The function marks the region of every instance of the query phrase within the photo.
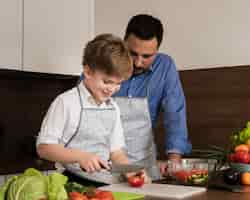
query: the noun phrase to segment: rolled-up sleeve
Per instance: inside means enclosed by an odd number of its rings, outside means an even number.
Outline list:
[[[56,144],[60,143],[60,138],[62,138],[63,130],[64,130],[65,118],[65,110],[64,105],[62,100],[59,95],[54,101],[53,101],[48,110],[43,120],[37,140],[36,145],[43,144]]]

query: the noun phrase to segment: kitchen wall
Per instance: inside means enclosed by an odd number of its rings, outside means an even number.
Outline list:
[[[0,185],[11,176],[22,172],[26,169],[32,167],[44,172],[45,174],[55,170],[54,163],[42,160],[37,155],[35,146],[36,138],[41,126],[42,120],[54,98],[60,93],[73,87],[77,82],[78,76],[65,75],[31,72],[27,72],[15,70],[0,69],[0,89],[1,99],[0,114],[0,155],[1,159],[0,170]]]
[[[250,64],[250,58],[249,54],[250,50],[250,14],[249,10],[250,6],[250,1],[244,0],[193,0],[183,1],[179,0],[175,1],[171,0],[158,0],[154,1],[150,0],[125,1],[121,0],[111,0],[107,1],[95,1],[95,33],[110,32],[123,36],[124,31],[129,18],[138,13],[145,13],[152,14],[162,19],[165,29],[165,35],[161,50],[171,55],[175,60],[180,70],[226,66],[246,65]]]

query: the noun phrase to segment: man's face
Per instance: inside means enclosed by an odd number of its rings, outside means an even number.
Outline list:
[[[116,92],[120,89],[121,81],[122,83],[123,79],[116,76],[111,76],[106,74],[101,71],[96,70],[96,71],[91,70],[88,66],[85,66],[84,69],[84,82],[87,88],[94,98],[98,105],[106,101]]]
[[[137,75],[138,74],[148,71],[150,67],[153,62],[155,57],[158,50],[158,43],[156,38],[154,38],[150,40],[142,40],[137,37],[133,34],[130,34],[126,40],[126,41],[132,57],[133,59],[134,68],[133,69],[133,74]]]

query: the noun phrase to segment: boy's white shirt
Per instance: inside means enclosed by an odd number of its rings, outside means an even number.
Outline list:
[[[72,134],[75,132],[78,122],[80,118],[80,109],[81,109],[79,97],[76,86],[73,88],[63,93],[58,96],[52,103],[47,113],[43,120],[42,124],[37,140],[37,145],[42,144],[56,144],[65,143],[68,141],[60,141],[64,134]],[[115,152],[113,151],[119,150],[125,146],[125,142],[120,116],[120,110],[117,104],[111,98],[105,102],[100,105],[97,105],[93,97],[86,88],[82,81],[79,85],[80,92],[82,99],[84,108],[93,108],[98,109],[114,107],[116,112],[116,120],[114,128],[110,136],[110,152]]]

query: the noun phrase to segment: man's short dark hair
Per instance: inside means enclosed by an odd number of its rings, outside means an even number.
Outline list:
[[[126,40],[130,34],[134,34],[137,37],[143,40],[149,40],[154,38],[155,36],[156,38],[158,43],[158,47],[159,47],[162,41],[163,33],[163,26],[160,20],[150,15],[144,14],[138,14],[140,15],[133,16],[130,20],[127,26],[124,39]]]

